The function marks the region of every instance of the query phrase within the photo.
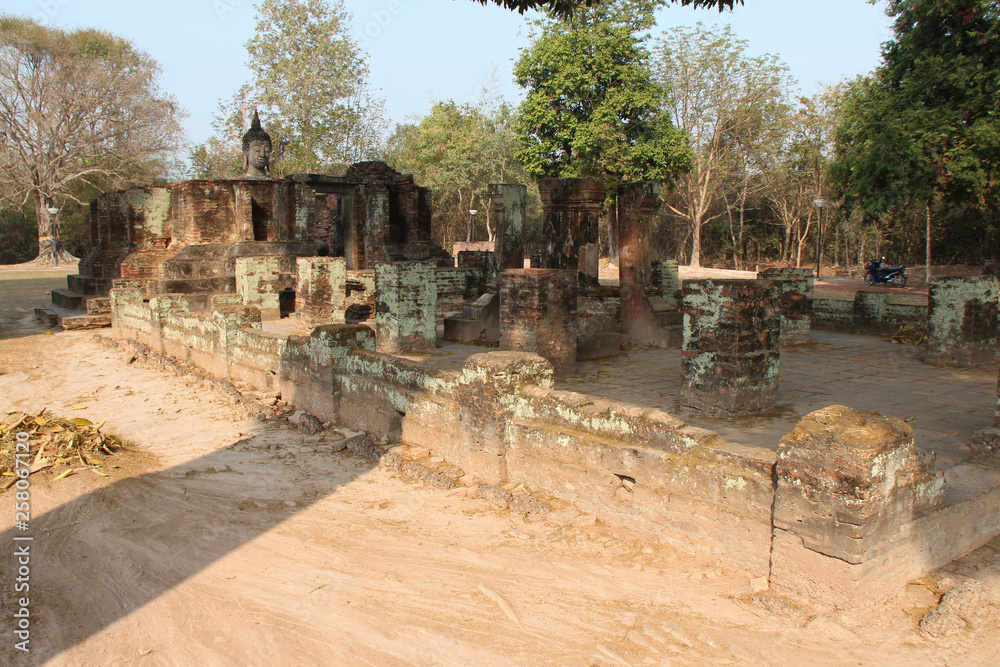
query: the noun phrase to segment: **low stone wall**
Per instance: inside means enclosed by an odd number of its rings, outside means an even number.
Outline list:
[[[432,370],[419,363],[375,352],[375,334],[365,325],[326,325],[305,336],[284,336],[260,331],[258,309],[244,307],[233,294],[212,298],[212,311],[190,312],[184,295],[163,295],[144,303],[139,289],[113,289],[111,295],[114,336],[134,339],[159,352],[225,378],[240,380],[260,391],[276,391],[297,407],[379,437],[427,448],[487,484],[523,483],[594,514],[606,522],[656,534],[680,548],[744,568],[753,576],[767,577],[773,588],[839,607],[863,606],[886,599],[911,579],[981,546],[1000,533],[1000,457],[981,456],[976,466],[959,466],[947,482],[933,467],[933,456],[916,451],[911,428],[902,421],[835,405],[806,416],[776,451],[725,442],[714,432],[692,427],[659,410],[553,389],[553,365],[536,354],[511,351],[471,355],[460,372]]]
[[[926,361],[935,365],[970,366],[990,364],[994,361],[998,332],[998,303],[1000,292],[996,275],[979,276],[935,277],[931,282],[929,292],[928,336]]]
[[[923,326],[927,323],[928,307],[919,305],[895,303],[893,293],[859,291],[853,301],[830,299],[812,299],[812,327],[823,329],[848,330],[856,333],[885,334],[895,333],[901,326],[913,324]]]

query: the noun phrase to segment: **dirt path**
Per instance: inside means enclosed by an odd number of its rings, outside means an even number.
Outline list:
[[[10,492],[0,494],[0,599],[3,603],[0,665],[595,665],[778,664],[995,665],[1000,641],[996,607],[984,622],[950,639],[930,640],[916,632],[917,619],[935,603],[942,577],[980,579],[1000,598],[1000,539],[910,588],[899,599],[865,614],[794,605],[768,594],[752,597],[746,572],[677,552],[654,538],[610,528],[570,511],[555,512],[548,521],[529,523],[459,492],[436,491],[403,479],[336,448],[341,435],[331,428],[321,437],[246,419],[218,395],[190,384],[186,377],[127,362],[127,354],[98,345],[88,333],[32,334],[22,326],[19,336],[0,340],[0,411],[47,408],[57,414],[84,416],[133,441],[136,451],[119,456],[109,479],[83,473],[53,482],[32,475],[31,655],[15,653],[11,634],[14,593],[14,500]]]

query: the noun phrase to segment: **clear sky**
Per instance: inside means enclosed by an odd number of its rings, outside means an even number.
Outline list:
[[[353,17],[353,34],[368,54],[372,85],[382,91],[391,122],[401,122],[411,116],[426,114],[433,100],[475,101],[494,66],[503,96],[512,101],[520,100],[520,90],[512,81],[512,69],[520,49],[527,46],[527,18],[492,5],[485,7],[469,0],[344,0]],[[220,98],[227,98],[249,78],[244,45],[256,26],[254,0],[180,0],[150,4],[121,0],[2,0],[0,12],[26,16],[60,28],[96,27],[127,38],[161,63],[163,89],[174,95],[189,114],[185,124],[189,141],[199,144],[212,133],[211,122]],[[866,0],[747,0],[730,13],[671,6],[660,11],[654,34],[677,25],[728,23],[738,36],[748,41],[751,54],[776,53],[790,68],[805,95],[817,92],[822,86],[871,71],[879,63],[881,43],[891,38],[890,21],[884,14],[884,1],[871,6]]]

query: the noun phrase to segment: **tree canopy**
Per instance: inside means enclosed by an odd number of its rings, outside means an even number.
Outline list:
[[[354,162],[375,158],[382,150],[387,125],[383,114],[384,101],[375,95],[368,83],[368,68],[362,52],[349,33],[350,17],[342,0],[263,0],[259,3],[255,35],[246,44],[253,81],[239,89],[230,101],[222,102],[214,124],[215,135],[191,153],[195,175],[202,177],[234,177],[233,164],[238,165],[239,141],[255,108],[259,110],[264,126],[275,143],[272,159],[275,176],[296,172],[338,173]]]
[[[528,174],[537,177],[601,177],[611,181],[621,179],[672,181],[688,166],[689,154],[683,134],[673,127],[667,115],[661,111],[666,99],[666,90],[652,80],[648,64],[649,55],[635,31],[652,24],[652,2],[608,3],[579,12],[567,21],[542,21],[542,32],[515,65],[515,80],[528,92],[520,108],[518,128],[523,139],[517,153]]]
[[[892,0],[887,11],[894,19],[894,39],[883,47],[883,62],[872,75],[851,83],[843,104],[843,119],[837,133],[836,161],[832,172],[843,193],[846,205],[870,215],[881,215],[916,206],[926,217],[926,255],[929,266],[931,238],[931,209],[935,203],[997,211],[996,199],[1000,185],[1000,123],[995,102],[1000,98],[1000,8],[991,0]]]
[[[69,32],[44,26],[32,20],[0,15],[0,196],[17,210],[29,203],[35,210],[40,242],[40,261],[49,261],[62,255],[57,221],[48,209],[59,209],[67,200],[83,203],[87,195],[163,178],[171,155],[181,144],[180,110],[173,98],[159,90],[159,67],[153,59],[126,40],[98,30],[82,29]]]
[[[602,0],[474,0],[483,5],[492,3],[510,10],[515,10],[522,14],[530,9],[547,10],[554,16],[560,18],[570,18],[580,7],[592,7],[601,4]],[[717,8],[720,12],[726,9],[732,9],[735,4],[743,4],[743,0],[662,0],[685,6],[693,5],[698,8]]]

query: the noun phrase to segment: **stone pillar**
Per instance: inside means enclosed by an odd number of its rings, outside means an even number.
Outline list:
[[[780,318],[780,345],[796,345],[808,343],[811,329],[811,309],[815,277],[812,269],[796,268],[770,268],[759,273],[758,278],[771,281],[778,287],[779,292],[777,305]]]
[[[777,392],[780,352],[778,341],[780,323],[775,308],[776,288],[765,281],[749,280],[685,280],[683,291],[684,335],[682,351],[681,404],[707,414],[723,416],[733,416],[768,410],[774,406]]]
[[[598,282],[598,221],[605,195],[604,183],[598,178],[539,179],[538,184],[543,214],[543,238],[542,267],[549,269],[570,269],[578,272],[579,285],[584,286],[596,286]]]
[[[436,333],[437,287],[435,266],[421,262],[379,263],[375,268],[376,286],[376,345],[378,351],[389,353],[421,352],[436,349]]]
[[[346,291],[346,264],[344,258],[326,257],[299,257],[297,261],[297,271],[295,297],[295,310],[297,319],[309,328],[327,324],[344,323]]]
[[[480,270],[481,279],[479,293],[483,293],[485,285],[493,282],[496,278],[498,274],[498,270],[495,253],[486,251],[459,251],[457,259],[459,268],[476,268]]]
[[[499,271],[510,269],[522,269],[524,265],[525,245],[524,229],[527,192],[527,186],[522,184],[489,184],[488,193],[492,203],[493,213],[496,221],[495,248],[496,264]]]
[[[939,277],[932,279],[929,290],[928,333],[926,362],[938,365],[967,367],[993,363],[998,331],[997,307],[1000,296],[997,277],[990,275],[960,277]]]
[[[281,261],[279,257],[247,257],[235,259],[236,290],[242,299],[243,305],[257,307],[260,311],[262,320],[273,320],[280,318],[279,299],[278,293],[286,286],[282,280]]]
[[[652,262],[652,268],[654,288],[658,290],[666,305],[672,309],[679,309],[682,304],[682,285],[679,275],[679,268],[677,260],[662,260]]]
[[[934,567],[913,543],[912,521],[929,509],[945,503],[944,479],[933,472],[933,455],[923,456],[915,450],[912,428],[899,419],[839,406],[833,406],[808,414],[779,444],[775,473],[777,481],[773,514],[771,586],[841,607],[855,607],[886,598],[904,586],[908,580]]]
[[[504,270],[500,275],[500,350],[536,353],[550,362],[556,375],[567,375],[575,373],[577,336],[576,312],[577,306],[577,273],[572,270],[544,269]]]
[[[620,184],[617,189],[618,251],[621,296],[622,300],[622,324],[634,342],[646,344],[659,339],[656,335],[657,327],[647,295],[647,290],[652,284],[652,274],[650,250],[650,223],[653,206],[659,193],[659,185],[650,182]]]
[[[890,333],[891,326],[884,324],[889,297],[887,293],[861,290],[856,293],[853,306],[852,326],[856,333]]]

